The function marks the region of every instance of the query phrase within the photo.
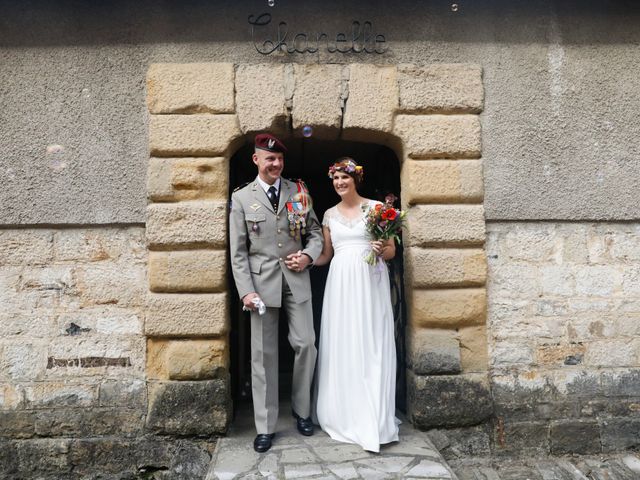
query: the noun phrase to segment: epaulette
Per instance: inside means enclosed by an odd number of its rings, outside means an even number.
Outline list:
[[[248,182],[246,182],[240,185],[233,190],[233,192],[235,192],[243,188],[252,182],[250,181]]]

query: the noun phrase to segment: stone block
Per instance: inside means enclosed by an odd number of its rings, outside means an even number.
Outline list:
[[[537,347],[536,356],[537,364],[545,366],[576,365],[582,363],[586,349],[585,345],[581,343],[571,343],[569,344],[542,344]]]
[[[479,372],[485,372],[488,368],[488,356],[487,333],[485,326],[472,326],[470,327],[464,327],[459,329],[459,335],[460,353],[462,370],[466,373]]]
[[[607,266],[589,265],[577,268],[575,274],[575,279],[576,293],[581,296],[592,296],[607,297],[620,292],[623,284],[623,273],[619,267],[612,265]]]
[[[447,375],[437,376],[424,376],[416,375],[409,371],[407,375],[407,392],[409,417],[416,428],[425,429],[436,427],[457,427],[478,424],[490,418],[493,413],[493,405],[487,377],[482,374]]]
[[[269,131],[275,134],[282,134],[286,132],[288,117],[285,89],[285,65],[279,64],[260,64],[256,65],[239,65],[236,72],[236,97],[237,113],[242,133],[251,134],[255,132]]]
[[[505,453],[512,454],[537,454],[547,455],[549,451],[549,424],[546,422],[511,422],[498,418],[495,423],[494,438],[494,452],[497,454]],[[514,478],[523,478],[521,477],[511,477]]]
[[[507,339],[495,340],[492,350],[491,361],[493,367],[500,368],[519,366],[529,366],[534,364],[534,353],[530,338],[509,338]]]
[[[397,115],[395,121],[394,134],[403,140],[405,154],[412,159],[442,159],[451,158],[470,159],[481,158],[481,128],[479,118],[475,115]]]
[[[407,343],[408,357],[408,366],[415,374],[422,375],[445,374],[455,374],[461,372],[460,353],[460,347],[455,331],[447,330],[423,329],[412,329],[409,334]]]
[[[463,326],[478,325],[484,325],[486,316],[486,290],[481,288],[467,288],[463,289],[413,290],[412,295],[411,324],[418,327],[458,328]]]
[[[600,437],[600,431],[598,423],[594,420],[560,420],[551,422],[550,431],[550,452],[554,455],[583,454],[595,454],[600,453],[602,449]]]
[[[25,394],[26,404],[29,409],[42,409],[72,407],[90,407],[96,404],[98,394],[97,385],[76,383],[78,384],[71,384],[67,381],[61,381],[57,382],[40,382],[25,386]]]
[[[242,136],[236,115],[225,114],[221,115],[199,114],[191,115],[152,115],[149,122],[149,142],[151,155],[163,157],[178,156],[204,156],[208,157],[221,156],[234,151],[238,145],[242,143]]]
[[[41,439],[34,439],[24,442],[17,442],[15,451],[16,453],[18,470],[25,475],[17,478],[33,478],[33,473],[37,472],[39,478],[53,478],[60,479],[67,478],[74,466],[70,463],[69,454],[72,442],[72,439],[56,439],[45,438]]]
[[[221,292],[226,290],[226,255],[224,250],[191,250],[187,251],[159,252],[149,252],[149,287],[152,292]]]
[[[419,161],[408,159],[404,163],[402,168],[403,188],[403,200],[409,204],[454,203],[482,203],[484,194],[483,185],[482,160],[439,160]]]
[[[146,336],[179,336],[186,337],[193,336],[222,335],[226,333],[229,327],[228,294],[149,294],[147,304],[145,331]]]
[[[33,229],[18,229],[14,230],[0,230],[0,266],[9,265],[40,265],[49,264],[53,258],[53,231],[49,230]]]
[[[200,201],[184,201],[186,202],[152,204],[147,207],[147,240],[150,248],[165,249],[173,246],[202,248],[207,247],[224,248],[226,244],[227,228],[227,215],[226,202]]]
[[[410,208],[407,214],[407,231],[404,236],[405,242],[412,246],[428,247],[433,246],[441,247],[446,246],[456,247],[463,246],[482,246],[485,240],[485,229],[484,210],[482,205],[417,205]]]
[[[26,411],[22,410],[14,411],[6,411],[0,410],[0,437],[17,438],[30,438],[35,436],[35,431],[36,415],[34,411]],[[0,464],[0,475],[2,472]]]
[[[427,66],[398,65],[398,83],[401,112],[422,113],[480,113],[483,108],[484,92],[482,82],[482,69],[479,65],[469,64],[435,64]]]
[[[226,338],[218,339],[161,339],[149,338],[147,342],[147,376],[152,379],[189,380],[200,380],[220,378],[226,378],[229,366],[229,360],[228,343]]]
[[[40,342],[6,343],[0,346],[0,378],[5,377],[13,382],[18,381],[34,381],[41,380],[44,376],[47,363],[46,344],[41,341]]]
[[[104,407],[121,407],[126,406],[127,408],[140,409],[144,409],[147,404],[147,390],[145,381],[137,379],[125,379],[121,380],[105,380],[99,386],[99,406]]]
[[[640,395],[640,371],[636,368],[630,369],[609,369],[603,371],[601,377],[602,389],[609,397],[632,396],[636,397]]]
[[[347,140],[380,142],[380,134],[390,134],[393,129],[393,120],[398,103],[398,90],[396,74],[397,70],[395,66],[383,66],[368,64],[350,64],[349,69],[348,100],[345,106],[342,137]]]
[[[630,367],[637,366],[640,359],[640,339],[634,338],[622,338],[618,339],[597,340],[588,343],[586,350],[584,361],[585,365],[600,367]]]
[[[138,307],[144,305],[146,276],[146,267],[145,263],[119,262],[97,262],[91,264],[81,265],[74,269],[74,277],[76,285],[76,293],[79,298],[81,308],[105,305],[116,305],[120,307]]]
[[[603,452],[613,452],[627,450],[637,450],[640,446],[640,419],[634,418],[624,418],[607,419],[600,422],[601,432],[602,448]]]
[[[414,288],[435,287],[448,287],[481,286],[485,284],[487,273],[486,256],[484,250],[480,249],[425,249],[411,246],[407,250],[407,257],[411,263],[411,283]]]
[[[145,243],[145,229],[141,227],[98,227],[94,228],[82,228],[60,229],[55,232],[54,239],[54,256],[56,261],[67,262],[79,262],[122,261],[142,263],[146,261],[147,250]]]
[[[97,408],[87,409],[65,408],[61,409],[41,410],[37,412],[35,428],[37,435],[45,437],[57,437],[61,436],[74,437],[87,437],[107,435],[134,436],[142,434],[144,426],[144,410],[136,410],[121,408]]]
[[[24,390],[20,387],[18,385],[6,383],[0,383],[0,410],[14,410],[23,407],[24,401]]]
[[[161,434],[176,435],[204,435],[225,434],[231,419],[231,398],[228,379],[217,379],[194,382],[183,381],[175,382],[154,382],[149,384],[149,406],[146,425],[150,431]]]
[[[339,135],[342,118],[342,109],[346,95],[345,89],[348,67],[334,64],[311,64],[307,65],[295,64],[294,68],[295,84],[293,96],[292,115],[292,124],[294,131],[300,132],[305,125],[313,126],[314,138],[329,139],[336,139]]]
[[[207,199],[212,200],[226,201],[228,194],[228,170],[229,162],[225,157],[203,158],[162,158],[152,157],[149,162],[147,174],[147,196],[152,201],[173,201]]]
[[[234,109],[234,66],[230,63],[191,63],[187,64],[165,63],[159,63],[150,65],[147,75],[147,104],[151,114],[180,113],[232,113]]]

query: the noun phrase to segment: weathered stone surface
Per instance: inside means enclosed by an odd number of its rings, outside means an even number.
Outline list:
[[[564,344],[543,344],[539,346],[536,352],[536,357],[538,364],[548,366],[573,365],[582,363],[586,347],[584,344],[580,343]]]
[[[137,263],[145,262],[147,253],[145,242],[145,229],[141,227],[97,227],[92,228],[68,228],[56,230],[54,236],[54,257],[56,262],[94,262],[119,260]]]
[[[232,113],[234,109],[234,66],[230,63],[191,63],[187,64],[167,63],[159,63],[150,65],[147,75],[147,103],[150,113],[154,114],[177,113]]]
[[[15,445],[15,451],[17,459],[17,465],[16,472],[23,472],[25,476],[17,478],[30,478],[36,472],[40,475],[44,476],[49,475],[55,475],[55,478],[65,478],[64,474],[71,471],[72,467],[69,456],[70,449],[72,441],[69,439],[33,439],[26,442],[17,442]]]
[[[147,174],[147,190],[148,198],[153,201],[174,201],[204,199],[225,201],[228,195],[228,172],[229,162],[225,157],[203,158],[162,158],[152,157],[149,162]]]
[[[479,288],[466,288],[462,289],[413,290],[412,295],[411,323],[416,326],[425,327],[457,328],[461,326],[472,325],[483,325],[486,317],[486,290]]]
[[[25,387],[25,396],[26,404],[29,409],[57,408],[70,407],[87,407],[95,405],[98,395],[97,385],[77,383],[73,384],[62,381],[56,382],[39,382]]]
[[[98,472],[110,479],[129,479],[150,477],[161,475],[167,478],[178,478],[186,480],[200,480],[205,478],[214,443],[200,440],[163,438],[153,435],[145,435],[134,439],[120,438],[98,438],[73,440],[69,454],[71,462],[74,466],[74,473],[83,478],[91,478]]]
[[[23,389],[15,385],[7,383],[3,384],[0,384],[0,410],[11,410],[19,408],[23,405],[24,400],[24,396]]]
[[[41,410],[37,412],[35,427],[36,432],[39,436],[48,437],[86,437],[106,435],[134,436],[143,432],[145,411],[122,408],[101,408],[83,409],[67,408],[62,409]]]
[[[304,126],[309,125],[314,129],[314,138],[336,139],[338,135],[342,119],[342,107],[345,96],[344,86],[347,67],[340,65],[330,64],[308,65],[294,64],[295,90],[293,95],[292,118],[293,129],[299,132]]]
[[[146,381],[135,379],[126,380],[106,380],[99,385],[99,405],[102,407],[120,407],[125,406],[128,408],[142,409],[146,408],[147,402],[147,396]]]
[[[409,209],[407,216],[407,231],[405,235],[406,241],[412,246],[428,247],[433,246],[481,246],[485,240],[485,232],[484,211],[482,205],[416,205]]]
[[[600,453],[602,448],[600,438],[600,432],[598,423],[594,420],[593,421],[577,420],[562,420],[552,422],[550,429],[550,447],[551,453],[555,455],[578,454],[593,454]]]
[[[173,435],[202,435],[225,434],[231,419],[231,403],[228,379],[211,380],[194,382],[181,381],[177,382],[166,382],[158,383],[154,382],[149,384],[149,407],[147,419],[147,428],[154,432]]]
[[[436,160],[422,161],[407,159],[402,166],[403,190],[403,201],[409,204],[430,203],[481,203],[483,198],[482,160]]]
[[[164,249],[172,246],[191,247],[204,247],[223,248],[226,244],[227,226],[227,215],[226,202],[198,201],[187,201],[178,203],[160,204],[152,204],[147,207],[147,240],[150,247]]]
[[[156,379],[185,380],[198,380],[220,378],[227,378],[229,364],[228,339],[204,339],[182,340],[159,339],[149,338],[147,344],[147,378]]]
[[[464,327],[459,329],[459,336],[461,363],[462,369],[465,373],[478,372],[483,372],[488,370],[488,356],[487,333],[485,326],[472,326],[470,327]]]
[[[288,120],[288,116],[285,93],[285,66],[281,64],[259,64],[257,65],[241,65],[237,67],[236,76],[236,94],[237,114],[242,132],[246,134],[262,131],[269,131],[275,134],[285,133]]]
[[[440,374],[454,374],[461,372],[460,355],[460,347],[455,331],[447,330],[421,329],[413,329],[408,336],[408,365],[414,373],[419,375]]]
[[[226,256],[224,250],[192,250],[188,251],[160,252],[149,252],[149,287],[152,292],[223,292],[226,288]]]
[[[241,141],[242,134],[239,128],[236,115],[224,114],[225,115],[194,114],[192,115],[152,115],[149,122],[149,142],[151,155],[162,156],[223,156],[227,153],[233,151]]]
[[[396,74],[397,70],[395,66],[380,66],[369,64],[351,64],[349,68],[348,100],[345,107],[342,138],[349,140],[381,142],[380,133],[389,134],[393,129],[393,119],[398,103],[398,90]]]
[[[221,335],[227,332],[229,324],[228,299],[228,294],[149,294],[147,304],[145,331],[146,336],[194,336]]]
[[[417,159],[444,158],[479,158],[481,154],[481,130],[479,118],[474,115],[397,115],[395,121],[394,134],[404,141],[405,154],[410,158]]]
[[[451,113],[478,113],[482,111],[484,95],[482,80],[482,69],[479,65],[467,64],[435,64],[427,66],[398,65],[398,81],[400,101],[400,112],[423,113],[443,112]]]
[[[40,380],[44,377],[46,365],[46,344],[41,341],[0,344],[0,379],[5,378],[13,382],[20,381],[35,381]]]
[[[505,422],[500,418],[495,421],[494,440],[494,452],[498,454],[503,453],[517,453],[548,454],[549,450],[549,424],[545,422]]]
[[[18,230],[0,230],[0,266],[7,265],[38,265],[47,264],[52,261],[53,253],[53,238],[54,232],[50,230],[20,229]]]
[[[146,292],[145,284],[146,280],[146,268],[143,262],[124,262],[96,262],[91,264],[81,265],[74,269],[75,288],[73,293],[79,297],[81,307],[84,308],[99,305],[116,305],[120,307],[138,307],[143,305]],[[68,284],[67,288],[74,284]]]
[[[480,249],[425,249],[411,246],[406,253],[411,263],[411,280],[413,288],[439,287],[481,286],[485,284],[487,273],[486,256],[484,250]]]
[[[409,410],[409,415],[414,425],[421,429],[436,427],[453,427],[478,424],[488,419],[494,413],[487,375],[475,374],[432,376],[421,376],[408,372],[407,377],[407,391]]]
[[[602,448],[604,452],[608,452],[640,448],[640,419],[634,418],[622,418],[608,419],[601,422],[601,432]]]
[[[36,412],[32,411],[19,410],[15,411],[6,411],[0,410],[0,437],[17,438],[29,438],[34,436],[35,434]],[[0,468],[0,474],[2,471]]]

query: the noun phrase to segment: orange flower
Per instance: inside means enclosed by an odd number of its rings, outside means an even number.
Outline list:
[[[381,210],[382,206],[382,204],[376,204],[375,209],[378,213]]]

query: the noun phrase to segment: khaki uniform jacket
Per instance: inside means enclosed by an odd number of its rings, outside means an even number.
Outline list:
[[[296,303],[301,303],[311,298],[311,287],[308,271],[294,272],[288,269],[284,262],[287,255],[301,250],[314,260],[321,254],[323,241],[321,227],[312,208],[306,216],[306,240],[303,245],[302,238],[296,239],[290,235],[290,228],[286,205],[298,191],[294,182],[282,178],[277,213],[273,209],[266,193],[256,179],[232,194],[229,225],[230,237],[230,252],[232,271],[240,298],[252,292],[257,292],[267,307],[281,307],[283,273]]]

